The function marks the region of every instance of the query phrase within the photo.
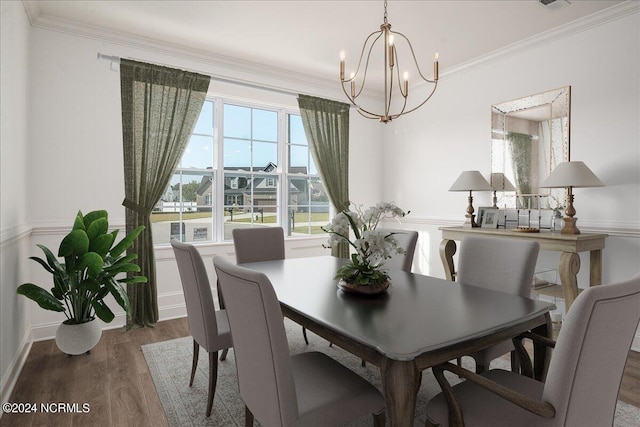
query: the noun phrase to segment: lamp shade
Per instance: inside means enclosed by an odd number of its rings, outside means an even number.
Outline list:
[[[492,173],[490,179],[491,186],[494,191],[516,191],[515,187],[508,179],[503,173]]]
[[[482,175],[479,171],[475,170],[476,171],[465,171],[461,173],[461,174],[453,184],[449,190],[450,191],[492,191],[492,187]]]
[[[559,164],[543,182],[539,187],[546,188],[559,188],[572,187],[576,188],[585,187],[600,187],[604,185],[588,167],[581,161],[573,161],[569,162],[564,162]]]

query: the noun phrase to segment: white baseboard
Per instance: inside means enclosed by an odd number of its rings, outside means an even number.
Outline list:
[[[13,390],[26,361],[32,345],[33,340],[31,338],[31,331],[27,331],[20,343],[19,350],[14,357],[1,381],[0,388],[2,391],[0,397],[0,402],[6,402],[10,401],[10,397]],[[2,412],[0,412],[0,417],[2,416]]]
[[[640,352],[640,335],[636,335],[632,343],[631,350],[638,352]]]

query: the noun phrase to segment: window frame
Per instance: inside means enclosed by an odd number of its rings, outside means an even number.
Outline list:
[[[185,168],[181,164],[174,170],[173,175],[184,174],[191,175],[195,174],[210,175],[213,182],[213,188],[215,193],[212,198],[211,215],[212,234],[211,239],[197,243],[210,245],[221,244],[228,244],[231,240],[225,240],[225,210],[226,206],[225,183],[225,172],[231,173],[224,170],[224,104],[241,107],[274,112],[277,114],[277,136],[276,140],[277,158],[277,168],[271,172],[255,171],[239,172],[239,174],[260,175],[270,175],[267,179],[274,182],[277,187],[276,196],[276,221],[274,225],[283,227],[286,238],[296,239],[326,237],[320,234],[291,235],[289,216],[289,187],[292,179],[304,179],[310,181],[314,179],[322,180],[320,173],[310,174],[308,169],[306,174],[289,172],[289,115],[300,116],[300,111],[290,107],[258,101],[213,95],[209,94],[205,100],[213,103],[213,156],[211,169]],[[334,209],[329,200],[328,205],[330,219]],[[179,216],[179,222],[184,224],[182,211]],[[189,139],[194,135],[204,135],[194,130]],[[182,202],[181,192],[178,200]],[[157,245],[166,245],[164,242]]]

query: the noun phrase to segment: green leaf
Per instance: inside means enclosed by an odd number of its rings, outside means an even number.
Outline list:
[[[86,230],[82,213],[81,211],[78,211],[72,228],[74,230],[80,229],[81,230]]]
[[[111,249],[110,253],[113,257],[117,257],[121,254],[133,244],[133,242],[144,229],[144,226],[139,226],[134,230],[126,236],[115,246]]]
[[[91,304],[94,309],[96,314],[98,318],[107,323],[111,322],[115,316],[106,304],[101,300],[91,300]]]
[[[87,273],[89,277],[93,278],[97,278],[101,272],[103,268],[103,261],[102,257],[98,254],[94,252],[88,252],[81,256],[77,265],[76,268],[81,271],[87,268]]]
[[[44,309],[58,312],[62,312],[66,311],[64,305],[50,293],[44,289],[32,283],[26,283],[21,285],[17,289],[16,293],[22,295],[36,302],[40,307]]]
[[[99,219],[104,218],[108,223],[108,212],[105,210],[95,210],[97,211],[92,211],[88,213],[84,216],[84,221],[85,229],[89,228],[91,223]]]
[[[58,256],[68,257],[74,254],[77,256],[81,256],[87,252],[89,247],[89,239],[86,232],[83,230],[78,229],[76,230],[72,230],[62,241],[60,245],[59,250]]]
[[[128,263],[138,258],[137,254],[133,253],[132,253],[118,259],[111,263],[112,266],[116,266],[116,265]]]
[[[83,281],[82,281],[78,287],[79,289],[86,290],[94,294],[99,292],[101,288],[100,284],[96,279],[92,278],[89,278]]]
[[[103,287],[99,289],[99,291],[95,294],[94,298],[97,300],[102,300],[109,294],[109,290],[107,287]]]
[[[43,259],[33,256],[35,257],[30,257],[28,258],[37,262],[48,272],[52,274],[54,273],[54,271]]]
[[[347,212],[344,212],[347,218],[354,233],[356,239],[360,239],[361,237],[360,231],[353,219]]]
[[[109,251],[114,240],[114,235],[110,234],[102,234],[91,240],[89,247],[89,251],[97,253],[104,259]]]
[[[141,271],[140,267],[136,264],[128,263],[123,264],[117,264],[112,266],[104,267],[104,271],[109,273],[111,275],[115,275],[119,273],[132,272],[137,272]]]
[[[69,276],[65,274],[59,273],[61,274],[55,274],[53,278],[54,278],[54,288],[58,291],[52,292],[57,298],[59,294],[64,296],[64,295],[69,292],[69,281],[70,283]],[[57,299],[63,299],[61,297]]]
[[[63,299],[63,295],[59,287],[53,287],[52,289],[51,287],[51,292],[54,297],[59,300],[61,300]]]
[[[109,224],[107,218],[98,218],[89,224],[86,231],[90,241],[96,238],[101,235],[103,235],[107,232]]]
[[[122,285],[114,281],[111,281],[104,284],[109,290],[118,304],[124,309],[128,317],[131,312],[130,302],[126,291]]]
[[[144,276],[130,276],[132,277],[122,278],[124,279],[119,279],[118,282],[128,284],[143,283],[147,283],[148,279]]]
[[[64,270],[62,266],[60,264],[58,260],[51,251],[46,246],[37,244],[39,245],[36,245],[43,251],[47,259],[47,261],[50,267],[55,270]]]

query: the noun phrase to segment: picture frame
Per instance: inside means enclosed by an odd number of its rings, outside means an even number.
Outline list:
[[[483,215],[481,224],[481,228],[497,228],[498,224],[499,216],[499,209],[495,208],[485,208]]]
[[[479,226],[481,226],[484,218],[485,212],[490,209],[495,209],[491,207],[479,207],[478,210],[476,218],[476,224]]]

